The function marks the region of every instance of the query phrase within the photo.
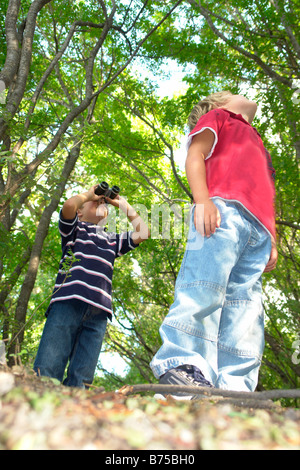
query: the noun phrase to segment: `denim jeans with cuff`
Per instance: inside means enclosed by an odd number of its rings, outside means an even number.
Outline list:
[[[269,259],[271,248],[271,239],[269,234],[256,219],[238,203],[215,198],[214,202],[221,214],[221,225],[211,237],[203,237],[195,230],[193,215],[191,218],[189,235],[186,249],[176,283],[174,301],[160,328],[160,333],[163,344],[154,357],[150,365],[155,376],[159,377],[170,369],[185,364],[193,365],[199,368],[205,377],[217,388],[240,391],[255,391],[264,347],[264,314],[262,300],[262,289],[261,276]]]
[[[35,372],[39,375],[55,378],[64,383],[64,385],[83,388],[88,384],[92,384],[107,324],[107,316],[99,314],[99,310],[85,302],[75,299],[70,300],[56,301],[51,305],[44,328],[37,355],[35,360],[34,367]],[[63,378],[68,361],[69,361],[67,376],[63,382]]]

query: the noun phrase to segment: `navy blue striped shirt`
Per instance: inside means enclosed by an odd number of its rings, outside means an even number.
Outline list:
[[[112,282],[113,270],[115,258],[125,254],[137,246],[132,239],[132,232],[125,232],[120,234],[107,232],[99,226],[86,222],[80,222],[77,216],[72,220],[64,220],[60,211],[59,226],[62,243],[62,256],[56,281],[50,304],[56,301],[61,301],[71,299],[78,299],[90,304],[99,309],[99,313],[106,313],[111,319],[112,313]],[[68,263],[68,269],[65,268]]]

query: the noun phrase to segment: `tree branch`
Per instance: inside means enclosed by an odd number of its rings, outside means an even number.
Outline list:
[[[276,400],[282,398],[286,398],[295,399],[300,398],[300,389],[282,389],[259,392],[241,392],[205,387],[172,385],[156,384],[139,384],[135,385],[126,385],[118,392],[126,396],[132,394],[149,391],[152,392],[166,394],[173,394],[177,392],[198,395],[203,395],[207,397],[218,396],[230,398],[250,400],[248,399],[263,400],[269,400],[267,399]]]
[[[190,4],[198,7],[201,13],[204,17],[213,33],[232,48],[244,56],[257,63],[262,70],[272,79],[279,82],[292,88],[293,84],[292,81],[280,75],[276,72],[268,65],[256,54],[250,52],[238,45],[233,43],[231,39],[226,38],[226,37],[215,25],[211,18],[209,10],[202,6],[201,1],[193,0],[187,0]]]
[[[176,3],[157,25],[156,25],[145,35],[143,39],[141,39],[137,45],[137,46],[123,66],[121,66],[119,70],[95,93],[95,96],[99,94],[111,84],[127,67],[129,64],[137,54],[142,45],[147,41],[147,40],[161,25],[171,14],[177,7],[178,5],[184,1],[185,0],[178,0]]]
[[[166,140],[162,132],[158,129],[144,116],[134,107],[130,106],[128,103],[121,100],[110,94],[107,94],[112,98],[120,103],[128,109],[129,109],[132,114],[136,116],[148,126],[159,138],[166,146],[169,150],[170,154],[169,159],[171,163],[171,167],[175,178],[178,184],[189,197],[192,198],[192,196],[188,188],[184,184],[178,174],[176,168],[174,158],[173,146]],[[137,167],[134,168],[137,169]],[[141,170],[136,170],[139,171]]]
[[[5,63],[3,68],[0,72],[0,80],[4,81],[6,88],[8,88],[13,80],[16,74],[18,69],[20,52],[19,47],[19,43],[16,25],[19,11],[20,5],[21,0],[10,0],[8,5],[5,23],[6,36],[7,48],[7,53]]]
[[[19,60],[17,62],[17,66],[12,64],[11,60],[13,57],[17,60],[16,47],[20,44],[15,41],[17,41],[16,24],[19,7],[19,2],[14,3],[15,9],[14,7],[13,14],[14,24],[13,26],[9,20],[9,33],[11,37],[10,43],[10,60],[6,67],[6,71],[9,63],[11,67],[11,71],[9,75],[6,73],[6,78],[13,79],[16,72],[17,74],[13,93],[8,96],[6,107],[6,111],[10,117],[14,116],[22,100],[26,86],[32,55],[33,38],[36,25],[36,19],[39,12],[50,0],[34,0],[31,5],[28,12],[23,37],[21,52],[18,51]],[[4,119],[0,119],[0,137],[2,140],[7,128],[7,124]]]
[[[280,225],[284,225],[292,228],[298,230],[300,230],[300,225],[296,224],[292,222],[286,221],[276,220],[276,224]]]
[[[273,0],[274,5],[277,12],[281,17],[281,21],[285,29],[286,33],[292,44],[299,59],[300,59],[300,45],[295,36],[289,24],[285,14],[284,7],[280,11],[279,5],[277,0]]]

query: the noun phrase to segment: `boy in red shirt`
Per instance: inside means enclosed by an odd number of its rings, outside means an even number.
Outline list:
[[[187,247],[176,283],[174,302],[160,329],[163,344],[151,362],[151,368],[162,384],[195,385],[242,391],[252,391],[256,388],[264,345],[264,315],[262,301],[261,274],[275,268],[277,260],[275,237],[274,190],[274,171],[269,154],[264,147],[259,134],[251,125],[258,106],[244,97],[226,92],[220,92],[209,96],[195,106],[189,118],[190,130],[186,163],[186,172],[194,201]],[[177,394],[176,398],[194,398],[185,394]]]

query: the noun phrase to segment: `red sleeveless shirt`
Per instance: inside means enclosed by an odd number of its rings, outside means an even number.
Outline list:
[[[190,133],[188,139],[188,147],[190,144],[193,136],[207,129],[211,130],[215,137],[214,143],[210,153],[205,161],[207,184],[210,197],[217,197],[238,202],[246,209],[275,237],[275,212],[274,207],[275,189],[274,185],[275,171],[272,165],[270,154],[265,148],[258,132],[240,115],[222,108],[211,111],[201,117],[195,127]]]

